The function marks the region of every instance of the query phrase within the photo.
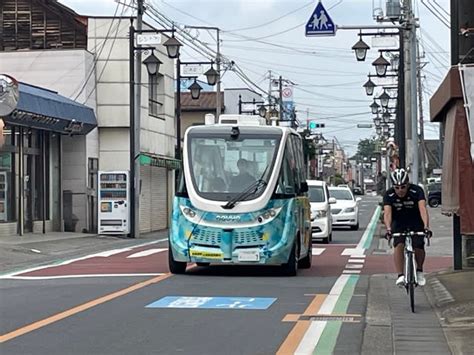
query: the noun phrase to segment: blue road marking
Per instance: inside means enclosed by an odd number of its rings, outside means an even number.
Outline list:
[[[276,298],[237,297],[197,297],[175,296],[167,296],[156,301],[146,306],[146,308],[189,308],[212,309],[268,309],[276,300]]]

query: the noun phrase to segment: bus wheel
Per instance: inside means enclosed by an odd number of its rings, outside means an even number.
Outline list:
[[[298,259],[296,255],[296,243],[295,243],[290,253],[290,255],[287,263],[286,263],[281,266],[282,268],[283,273],[288,276],[296,276],[298,267]]]
[[[187,264],[188,263],[184,262],[175,261],[172,254],[172,250],[170,246],[168,250],[168,255],[169,269],[171,273],[176,274],[184,274],[186,270]]]
[[[308,251],[307,255],[302,259],[299,261],[298,266],[303,269],[307,269],[311,268],[312,260],[312,242],[309,243]]]

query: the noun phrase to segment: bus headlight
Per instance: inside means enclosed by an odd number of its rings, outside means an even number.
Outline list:
[[[186,207],[182,209],[183,214],[186,214],[184,215],[191,217],[189,218],[194,218],[196,215],[196,213],[191,209],[187,207]]]
[[[282,208],[275,209],[271,208],[271,209],[265,211],[260,215],[256,218],[259,223],[266,222],[274,218],[278,213],[281,209]]]

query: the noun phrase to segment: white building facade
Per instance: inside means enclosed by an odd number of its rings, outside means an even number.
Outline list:
[[[98,127],[85,136],[74,136],[61,135],[59,152],[55,152],[57,165],[61,167],[61,197],[59,202],[63,220],[55,229],[52,225],[48,230],[66,230],[76,232],[97,232],[98,199],[97,192],[97,171],[129,170],[129,35],[130,18],[92,17],[88,18],[78,15],[71,10],[55,3],[43,5],[30,1],[31,10],[45,12],[45,18],[51,14],[47,7],[60,6],[60,12],[70,23],[72,18],[77,20],[75,26],[85,31],[86,43],[67,50],[59,35],[54,47],[46,42],[38,48],[18,45],[4,46],[0,51],[0,71],[26,83],[53,90],[64,96],[90,107],[95,111]],[[141,183],[140,232],[148,232],[167,228],[174,189],[174,169],[178,167],[178,162],[174,160],[175,153],[174,84],[174,69],[173,60],[169,59],[163,46],[159,45],[154,54],[163,62],[159,74],[150,77],[143,65],[141,83],[141,124],[140,141]],[[0,5],[0,12],[5,10]],[[17,0],[7,0],[13,3]],[[6,32],[4,27],[2,35]]]

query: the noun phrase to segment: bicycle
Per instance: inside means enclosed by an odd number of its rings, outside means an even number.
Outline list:
[[[393,233],[392,237],[405,237],[404,250],[404,273],[405,287],[406,291],[410,298],[410,302],[411,310],[414,314],[415,310],[414,290],[418,283],[416,270],[417,268],[416,261],[414,255],[414,249],[412,243],[412,237],[417,236],[421,236],[426,237],[425,232],[420,232],[406,231],[408,232],[397,233]],[[427,245],[430,246],[430,238],[427,238]]]

